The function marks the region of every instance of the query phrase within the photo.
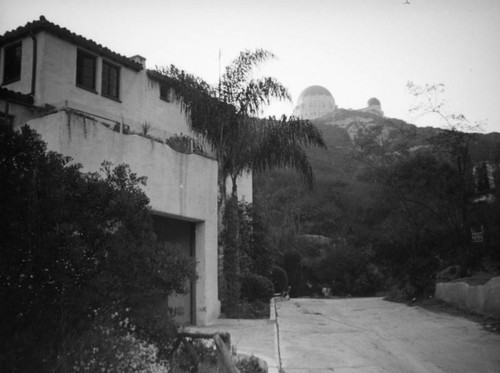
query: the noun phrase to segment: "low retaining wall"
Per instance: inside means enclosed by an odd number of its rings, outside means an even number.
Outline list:
[[[500,277],[494,277],[483,285],[471,286],[464,282],[440,283],[436,284],[435,298],[453,304],[462,309],[471,311],[480,314],[498,319],[500,319]]]

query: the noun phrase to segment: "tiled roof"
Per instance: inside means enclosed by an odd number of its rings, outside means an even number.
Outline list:
[[[6,32],[4,35],[0,36],[0,46],[7,44],[18,39],[37,32],[44,31],[48,32],[58,37],[97,54],[102,55],[111,60],[122,65],[138,71],[143,69],[141,64],[127,57],[114,52],[92,40],[76,34],[67,29],[50,22],[42,15],[39,20],[27,23],[25,26],[21,26],[14,30]]]
[[[171,82],[172,80],[173,79],[155,70],[147,69],[146,71],[149,78],[154,80],[167,82]]]
[[[23,104],[28,105],[32,105],[34,101],[33,102],[33,97],[30,95],[25,94],[17,92],[1,87],[0,88],[0,99],[6,99],[9,101]]]

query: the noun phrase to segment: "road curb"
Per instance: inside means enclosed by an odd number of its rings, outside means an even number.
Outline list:
[[[276,298],[272,298],[270,304],[270,319],[275,321],[274,325],[275,325],[274,331],[275,341],[275,351],[276,357],[278,364],[278,371],[284,373],[284,371],[282,365],[281,353],[279,328],[278,315]],[[267,372],[270,373],[270,371]]]

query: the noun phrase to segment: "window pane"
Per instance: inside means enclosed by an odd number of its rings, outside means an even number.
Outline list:
[[[76,83],[79,85],[89,89],[95,90],[95,77],[96,57],[85,53],[81,51],[77,51],[77,79]]]
[[[13,45],[5,48],[4,76],[4,82],[12,81],[20,79],[21,71],[22,46],[20,42],[19,44]]]
[[[160,98],[161,98],[167,101],[170,101],[170,97],[169,92],[170,94],[170,88],[167,84],[162,82],[161,84],[160,82]]]
[[[116,98],[120,97],[119,96],[119,68],[115,66],[109,64],[103,61],[102,80],[102,94]]]

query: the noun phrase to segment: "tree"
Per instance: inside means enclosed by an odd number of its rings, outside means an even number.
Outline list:
[[[135,334],[148,340],[157,342],[160,349],[165,348],[169,337],[167,327],[157,324],[157,315],[152,308],[165,301],[170,292],[184,292],[185,280],[194,274],[192,264],[178,257],[172,250],[156,242],[150,217],[149,200],[139,187],[146,179],[136,176],[125,164],[112,168],[110,164],[103,163],[103,176],[97,173],[85,174],[80,172],[80,165],[70,164],[70,158],[46,150],[46,146],[35,132],[24,126],[18,134],[6,126],[0,129],[0,176],[1,184],[0,203],[2,210],[0,217],[0,371],[70,371],[68,357],[87,346],[80,338],[87,333],[97,320],[112,313],[126,314],[135,328]],[[71,350],[78,339],[83,344]]]
[[[445,129],[428,140],[434,146],[437,154],[452,162],[457,172],[454,182],[459,189],[459,202],[460,212],[458,224],[455,225],[456,234],[460,239],[458,252],[462,268],[462,275],[465,275],[468,266],[467,249],[469,242],[470,217],[469,208],[469,199],[473,191],[471,152],[471,147],[477,138],[478,132],[482,131],[482,123],[469,121],[463,114],[448,113],[443,98],[445,88],[444,84],[427,84],[423,86],[408,82],[407,89],[419,101],[409,110],[423,116],[437,117],[444,125]]]
[[[201,79],[178,69],[174,66],[157,70],[173,88],[177,99],[181,104],[191,127],[213,150],[219,163],[219,183],[221,206],[227,197],[226,184],[228,179],[233,181],[230,195],[235,196],[237,192],[237,179],[245,171],[261,171],[277,167],[289,167],[300,173],[308,184],[312,185],[312,171],[304,150],[305,146],[325,147],[319,130],[309,121],[284,116],[278,119],[271,117],[266,120],[262,120],[256,117],[265,105],[269,104],[273,99],[290,100],[290,95],[285,87],[273,77],[254,78],[255,69],[274,56],[271,52],[261,49],[251,51],[243,51],[225,70],[218,87],[212,87]]]
[[[224,266],[227,289],[220,289],[227,294],[225,304],[230,305],[239,297],[238,279],[240,269],[239,236],[238,224],[228,217],[237,215],[237,179],[246,172],[256,172],[279,167],[292,168],[300,173],[308,185],[312,185],[313,178],[312,171],[304,148],[308,146],[325,147],[320,132],[311,122],[283,116],[280,120],[273,117],[263,121],[255,116],[273,99],[291,99],[288,90],[273,77],[254,78],[255,69],[274,56],[271,52],[261,49],[252,51],[243,51],[226,69],[220,80],[218,87],[212,87],[205,82],[172,66],[159,70],[172,87],[185,112],[191,127],[203,140],[207,142],[216,156],[219,166],[219,229],[224,243]],[[228,194],[225,187],[229,179],[232,183],[232,190]],[[228,207],[235,210],[228,212]]]

